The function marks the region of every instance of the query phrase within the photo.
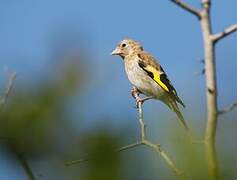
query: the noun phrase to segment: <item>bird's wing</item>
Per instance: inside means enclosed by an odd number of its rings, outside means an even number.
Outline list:
[[[138,64],[148,75],[166,92],[170,95],[172,99],[174,99],[178,102],[179,102],[184,108],[185,106],[181,99],[179,98],[175,89],[168,78],[162,67],[156,61],[154,57],[153,58],[150,54],[143,52],[145,53],[139,53],[138,55],[139,61],[138,59]]]

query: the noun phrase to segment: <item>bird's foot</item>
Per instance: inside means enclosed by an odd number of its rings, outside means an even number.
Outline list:
[[[139,94],[140,94],[139,90],[135,87],[132,87],[131,92],[132,97],[135,99],[139,98]]]
[[[139,103],[143,104],[145,101],[151,99],[155,97],[149,96],[151,97],[140,98],[139,96],[135,98],[136,100],[136,107],[138,108],[139,107]]]
[[[143,98],[139,97],[139,95],[141,92],[135,87],[133,87],[131,91],[131,95],[132,95],[136,102],[136,108],[140,107],[139,106],[139,103],[143,104],[145,101],[150,99],[155,98],[151,96]]]

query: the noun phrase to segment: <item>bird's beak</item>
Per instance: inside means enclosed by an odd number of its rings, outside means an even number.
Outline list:
[[[118,48],[114,49],[111,53],[111,55],[120,55],[121,53],[119,49]]]

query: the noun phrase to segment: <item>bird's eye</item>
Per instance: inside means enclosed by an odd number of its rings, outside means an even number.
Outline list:
[[[123,42],[122,47],[126,47],[126,44],[124,43]]]

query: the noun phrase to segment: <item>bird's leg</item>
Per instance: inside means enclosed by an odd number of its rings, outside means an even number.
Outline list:
[[[131,93],[133,97],[136,101],[136,106],[138,109],[138,103],[141,102],[142,104],[147,100],[154,98],[154,97],[151,96],[143,98],[139,97],[140,91],[135,87],[133,87],[131,91]]]
[[[133,86],[131,90],[131,94],[134,99],[138,99],[139,97],[140,92],[137,88]]]
[[[138,108],[138,103],[141,102],[142,104],[147,100],[155,98],[153,96],[149,96],[149,97],[142,98],[138,97],[136,100],[136,105]]]

